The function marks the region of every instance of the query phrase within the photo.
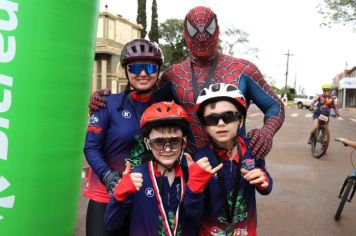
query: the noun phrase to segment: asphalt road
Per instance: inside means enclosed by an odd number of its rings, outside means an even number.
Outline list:
[[[352,172],[353,168],[350,161],[351,148],[345,147],[341,144],[333,141],[335,137],[344,137],[356,139],[356,110],[341,110],[341,117],[330,120],[331,142],[327,154],[319,159],[312,158],[310,147],[307,143],[312,122],[311,113],[307,109],[287,108],[285,122],[274,138],[273,148],[266,159],[267,167],[274,181],[272,193],[267,196],[261,196],[257,194],[258,232],[259,236],[292,236],[296,235],[331,236],[356,236],[356,198],[352,203],[347,202],[338,223],[334,221],[334,215],[340,201],[337,196],[345,177]],[[85,236],[85,217],[87,200],[81,197],[79,204],[77,225],[74,236]],[[248,111],[247,130],[260,127],[263,121],[263,115],[253,104]],[[353,157],[356,166],[356,151]],[[81,182],[85,185],[85,179]]]

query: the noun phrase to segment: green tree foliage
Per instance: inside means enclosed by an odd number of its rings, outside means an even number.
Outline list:
[[[356,30],[356,1],[354,0],[324,0],[324,4],[322,4],[318,6],[318,10],[321,15],[323,15],[324,21],[323,19],[322,25],[326,26],[330,26],[333,23],[341,23],[345,25],[348,24],[348,25],[352,25],[353,29]]]
[[[296,94],[295,95],[295,90],[291,88],[288,85],[287,87],[287,96],[288,100],[293,100],[295,98]],[[284,97],[285,91],[285,87],[281,88],[280,91],[281,97]]]
[[[165,61],[164,68],[170,65],[175,64],[182,61],[187,58],[189,54],[183,34],[183,20],[171,18],[160,24],[159,31],[161,42],[160,46],[163,51],[165,57]]]
[[[141,38],[145,38],[145,37],[147,33],[146,29],[147,25],[146,18],[146,0],[138,0],[138,5],[137,20],[136,18],[137,23],[142,25],[143,27],[143,29],[141,31]]]
[[[150,40],[158,43],[159,37],[158,20],[157,8],[157,4],[156,0],[153,0],[152,3],[152,7],[151,24],[151,28],[148,36]]]

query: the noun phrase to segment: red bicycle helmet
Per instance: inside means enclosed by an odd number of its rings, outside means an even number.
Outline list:
[[[163,55],[161,49],[155,44],[145,39],[134,39],[126,44],[123,49],[121,53],[120,62],[123,67],[124,67],[131,62],[141,60],[150,60],[156,62],[160,67],[163,63]]]
[[[189,118],[186,112],[183,107],[173,102],[168,102],[164,101],[153,104],[146,109],[143,114],[140,123],[141,130],[143,137],[147,137],[151,130],[153,128],[157,126],[162,126],[169,125],[178,126],[182,128],[184,134],[186,134],[189,126]]]
[[[246,117],[247,108],[247,104],[245,99],[241,91],[235,86],[231,84],[215,83],[216,84],[211,84],[208,88],[204,88],[201,92],[197,99],[196,104],[196,112],[197,116],[201,121],[203,118],[203,109],[207,103],[220,101],[225,100],[232,102],[236,106],[237,106],[240,111]]]

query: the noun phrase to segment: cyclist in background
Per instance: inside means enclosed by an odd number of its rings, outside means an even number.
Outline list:
[[[337,105],[334,98],[331,94],[331,90],[332,86],[330,84],[326,84],[322,86],[323,94],[319,95],[316,96],[313,100],[310,106],[311,111],[312,110],[315,104],[316,108],[313,114],[313,124],[310,136],[307,144],[311,144],[311,141],[314,136],[319,123],[319,119],[320,114],[327,115],[325,116],[330,116],[330,110],[333,108],[335,111],[335,116],[339,116],[338,106]]]

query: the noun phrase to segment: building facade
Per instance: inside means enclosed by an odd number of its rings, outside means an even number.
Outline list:
[[[124,45],[129,41],[140,37],[140,33],[143,27],[140,25],[135,24],[125,19],[119,15],[114,15],[108,12],[101,12],[99,15],[98,21],[96,41],[95,58],[92,83],[92,92],[99,89],[110,88],[113,94],[121,91],[125,88],[127,81],[124,71],[119,62],[120,55]]]
[[[336,76],[333,81],[333,85],[336,89],[336,94],[338,97],[338,103],[339,107],[346,108],[350,107],[355,108],[356,108],[356,66],[351,69],[350,70],[346,69],[341,73]]]

